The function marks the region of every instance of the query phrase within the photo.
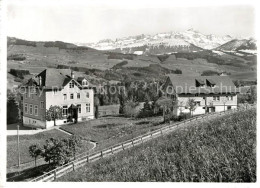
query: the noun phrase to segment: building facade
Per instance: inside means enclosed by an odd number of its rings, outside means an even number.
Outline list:
[[[163,88],[165,95],[171,98],[175,101],[177,106],[173,110],[174,115],[178,116],[182,113],[190,113],[193,115],[198,115],[213,112],[219,112],[237,108],[237,89],[230,78],[227,76],[194,76],[172,75],[168,75],[165,84]],[[194,108],[191,108],[191,103],[193,103]]]
[[[27,82],[24,87],[23,102],[23,124],[30,127],[37,128],[42,128],[46,129],[51,127],[55,125],[59,125],[64,124],[92,119],[94,118],[94,89],[89,84],[86,78],[80,77],[75,77],[74,73],[67,69],[47,69],[42,72]],[[46,119],[46,113],[50,108],[52,106],[59,106],[62,110],[62,118],[54,121]]]

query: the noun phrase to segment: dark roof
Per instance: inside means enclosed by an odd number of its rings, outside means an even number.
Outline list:
[[[39,81],[41,76],[42,82],[42,86],[47,89],[52,89],[53,87],[62,88],[68,84],[71,80],[73,80],[81,87],[81,84],[78,84],[76,74],[74,79],[71,76],[71,70],[69,69],[60,69],[48,68],[50,69],[46,69],[40,73],[30,80],[31,83],[32,81],[37,84],[35,85],[39,85]],[[27,86],[29,83],[28,81]],[[80,76],[79,78],[81,78]]]
[[[83,81],[83,80],[87,78],[84,77],[78,77],[77,80],[79,82]]]
[[[189,94],[210,93],[237,93],[237,90],[234,84],[231,79],[227,76],[186,76],[182,75],[170,74],[168,77],[173,88],[177,94],[182,94],[180,93],[186,94],[191,93]],[[206,80],[208,80],[211,84],[215,84],[215,86],[211,87],[206,84],[205,87],[196,87],[196,80],[201,82],[203,83],[207,83]]]

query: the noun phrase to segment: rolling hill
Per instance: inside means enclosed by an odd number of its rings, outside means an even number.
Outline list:
[[[191,74],[200,75],[202,72],[210,70],[220,72],[228,72],[235,76],[238,80],[240,75],[244,75],[240,78],[245,79],[245,75],[255,75],[256,63],[256,55],[249,55],[242,57],[232,54],[228,54],[228,52],[205,50],[188,42],[181,43],[182,39],[165,39],[161,40],[161,44],[153,43],[149,46],[133,47],[120,50],[103,51],[95,49],[91,47],[86,47],[60,41],[49,41],[45,42],[39,41],[28,41],[11,37],[8,37],[7,50],[7,70],[16,69],[29,70],[32,76],[42,71],[47,68],[56,68],[59,66],[71,67],[80,74],[86,76],[95,83],[102,81],[116,80],[121,81],[128,77],[134,80],[140,80],[163,79],[164,75],[179,70],[184,74],[190,75]],[[15,85],[19,85],[20,80],[15,78],[14,76],[8,75],[8,83]],[[146,50],[147,54],[135,54],[133,52]],[[172,45],[166,46],[166,40],[171,40],[176,42],[169,43]],[[180,51],[173,53],[170,51]],[[250,76],[250,79],[256,80]],[[125,50],[125,54],[121,52]],[[140,36],[140,41],[143,36]],[[86,72],[91,73],[86,75]],[[162,54],[160,55],[153,55],[155,54]]]
[[[252,39],[241,39],[243,40],[234,39],[216,48],[215,50],[224,51],[239,52],[239,51],[243,52],[250,51],[255,51],[255,54],[257,49],[256,42],[256,40]]]

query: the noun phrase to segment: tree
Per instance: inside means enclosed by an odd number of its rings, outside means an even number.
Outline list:
[[[18,106],[15,95],[10,91],[9,91],[7,95],[8,95],[7,98],[7,124],[17,123],[19,120],[19,111]]]
[[[187,102],[187,107],[189,108],[191,117],[193,116],[193,112],[196,108],[196,103],[194,99],[189,99]]]
[[[124,115],[127,117],[131,117],[132,118],[137,115],[138,115],[139,111],[140,110],[136,107],[140,104],[139,103],[134,101],[131,99],[129,100],[127,100],[124,109],[125,107],[124,111]]]
[[[45,161],[51,163],[51,160],[54,165],[62,165],[69,162],[72,158],[73,156],[75,160],[76,153],[80,148],[82,146],[82,142],[81,138],[73,135],[73,136],[63,139],[57,139],[51,138],[47,140],[46,139],[46,143],[43,147],[41,154]]]
[[[77,137],[79,136],[72,135],[68,140],[68,146],[70,150],[71,151],[72,151],[74,158],[75,160],[76,153],[80,148],[82,145],[82,141],[81,137]]]
[[[42,150],[38,144],[34,144],[29,147],[29,152],[30,156],[34,158],[35,160],[35,168],[36,166],[37,157],[41,155],[42,154]]]
[[[163,109],[163,122],[166,122],[166,112],[172,111],[171,110],[171,108],[173,108],[177,106],[177,102],[167,97],[164,96],[160,98],[156,101],[156,105],[157,105],[161,108]]]
[[[54,105],[56,106],[50,106],[48,110],[46,110],[46,120],[49,121],[53,120],[54,122],[54,126],[56,126],[56,120],[58,119],[62,119],[62,108],[60,106]]]
[[[249,99],[249,103],[254,104],[256,102],[257,98],[257,90],[256,86],[251,86],[250,89]]]
[[[95,95],[94,99],[95,113],[95,118],[98,119],[99,115],[99,111],[100,101],[97,95],[96,97]]]

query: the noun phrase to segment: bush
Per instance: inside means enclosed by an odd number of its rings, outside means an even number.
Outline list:
[[[24,79],[24,75],[29,75],[30,74],[29,70],[24,70],[14,69],[10,69],[10,74],[12,74],[12,75],[17,77],[21,79]]]
[[[26,58],[23,54],[11,54],[13,55],[9,55],[7,58],[7,60],[23,61],[27,59]]]
[[[191,114],[189,113],[180,113],[179,118],[178,116],[179,120],[180,121],[191,118]]]
[[[212,76],[220,74],[219,73],[215,71],[210,70],[206,70],[202,72],[201,76]]]
[[[123,66],[128,64],[128,61],[123,61],[113,66],[112,69],[118,69],[122,67],[123,67]]]
[[[43,149],[39,149],[42,151],[41,154],[45,161],[51,163],[51,162],[55,165],[62,165],[71,161],[72,157],[76,158],[75,157],[75,155],[76,153],[82,145],[82,139],[79,137],[73,135],[67,139],[61,139],[63,140],[51,138],[47,140],[46,139],[46,143],[43,147]],[[30,146],[33,147],[35,146]]]

